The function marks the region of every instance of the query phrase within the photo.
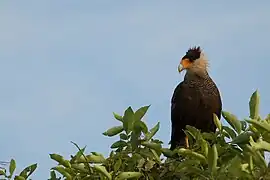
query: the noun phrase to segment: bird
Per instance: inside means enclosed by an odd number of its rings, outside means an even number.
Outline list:
[[[209,62],[205,55],[200,46],[195,46],[190,48],[189,48],[185,55],[181,58],[180,63],[178,66],[178,70],[179,74],[185,70],[186,72],[183,81],[178,84],[174,90],[171,100],[171,145],[170,150],[173,150],[179,147],[189,148],[188,138],[184,132],[187,124],[196,128],[202,132],[216,132],[216,127],[213,118],[215,113],[219,119],[221,118],[222,104],[221,96],[219,90],[217,86],[210,76],[208,72]]]

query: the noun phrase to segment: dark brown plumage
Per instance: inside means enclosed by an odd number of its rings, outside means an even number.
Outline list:
[[[195,127],[203,132],[215,132],[216,128],[213,119],[213,113],[215,113],[220,120],[222,105],[220,94],[218,89],[216,85],[211,78],[207,72],[208,62],[204,55],[201,51],[200,47],[195,47],[190,49],[182,59],[178,69],[180,73],[183,69],[187,71],[185,75],[184,81],[179,84],[175,89],[171,101],[171,121],[172,125],[171,134],[171,151],[177,147],[187,145],[185,140],[186,136],[183,130],[186,128],[186,125],[194,126]]]

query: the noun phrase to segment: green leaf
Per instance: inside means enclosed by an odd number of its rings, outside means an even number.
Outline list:
[[[242,125],[240,121],[238,120],[236,116],[228,112],[222,111],[222,115],[227,122],[234,128],[234,131],[235,129],[237,133],[240,133],[242,129]]]
[[[153,161],[150,160],[146,162],[145,167],[146,172],[147,171],[151,170],[156,163],[157,162]]]
[[[16,163],[14,159],[11,159],[10,165],[9,168],[9,175],[10,173],[9,177],[13,177],[12,176],[16,168]]]
[[[245,144],[249,142],[250,138],[250,136],[254,136],[254,133],[250,132],[244,132],[238,135],[238,136],[233,139],[231,143],[234,144]]]
[[[29,166],[24,169],[20,174],[20,176],[25,177],[23,178],[28,178],[36,169],[37,168],[37,164],[33,164]]]
[[[161,161],[160,159],[161,151],[160,152],[161,149],[160,147],[160,150],[158,150],[154,149],[150,149],[153,154],[154,158],[156,161],[156,163],[157,161],[160,165]],[[157,152],[158,152],[158,153],[157,154]]]
[[[114,179],[117,180],[123,180],[136,178],[137,179],[141,177],[143,175],[139,172],[122,172]]]
[[[146,134],[148,133],[148,129],[146,125],[143,121],[139,121],[139,125],[143,133]]]
[[[197,178],[198,180],[203,178],[203,179],[207,180],[210,179],[208,173],[197,167],[195,167],[190,165],[186,166],[186,165],[184,166],[180,168],[179,167],[178,165],[178,170],[179,168],[178,172],[180,172],[185,173],[187,176],[187,180],[188,178],[188,177],[192,176],[197,175],[202,178]]]
[[[244,153],[248,153],[247,152],[251,153],[254,159],[255,164],[261,168],[267,168],[267,164],[264,158],[261,153],[250,146],[251,145],[246,144],[240,147],[242,148]]]
[[[59,164],[69,168],[71,167],[71,165],[69,161],[64,159],[63,156],[56,154],[50,154],[50,158],[58,162]]]
[[[6,173],[2,170],[0,168],[0,176],[4,175],[5,177],[6,175]]]
[[[216,146],[216,144],[214,144],[210,150],[208,154],[208,163],[209,169],[211,173],[216,174],[217,168],[217,164],[218,154]]]
[[[213,119],[216,126],[221,133],[222,131],[222,126],[220,121],[216,114],[213,114]]]
[[[213,132],[209,133],[204,132],[202,133],[198,136],[200,138],[198,140],[202,139],[207,140],[215,141],[216,140],[216,136]]]
[[[162,148],[161,150],[164,155],[164,156],[168,157],[172,157],[174,154],[174,152],[167,148]]]
[[[124,115],[123,119],[123,123],[124,129],[128,135],[130,133],[133,127],[134,119],[134,113],[131,107],[128,107],[125,112]]]
[[[89,172],[86,168],[84,163],[80,163],[78,164],[72,164],[71,167],[75,169],[76,170],[77,170],[81,173],[88,173]]]
[[[225,131],[223,131],[222,134],[227,138],[231,139],[231,136]]]
[[[55,170],[61,174],[65,177],[66,177],[66,180],[72,180],[72,176],[67,172],[67,169],[61,166],[57,166],[52,168],[54,170]]]
[[[85,147],[78,151],[75,156],[71,156],[72,160],[71,158],[70,162],[72,164],[78,160],[83,154],[86,148],[86,145]],[[77,144],[75,145],[74,143],[75,147]]]
[[[258,142],[254,142],[253,138],[251,136],[250,138],[250,142],[251,146],[257,150],[263,150],[270,151],[270,143],[267,142],[259,139]]]
[[[137,148],[139,144],[139,138],[141,134],[141,132],[133,131],[131,135],[131,141],[130,139],[132,150],[138,149]]]
[[[230,171],[228,172],[232,172],[231,173],[239,175],[239,171],[241,163],[241,158],[240,160],[239,156],[235,156],[230,162],[228,170]]]
[[[260,132],[259,130],[261,130],[261,131],[266,131],[265,130],[257,126],[255,127],[254,125],[251,124],[249,124],[248,129],[249,131],[253,132],[254,134],[257,134],[259,137],[261,133]],[[246,122],[247,120],[245,120]],[[257,128],[256,127],[257,127]],[[258,128],[258,129],[257,129]]]
[[[249,118],[250,117],[252,119],[257,119],[259,116],[259,107],[260,99],[259,94],[257,89],[252,95],[249,102],[250,114]]]
[[[90,163],[104,163],[106,160],[103,155],[99,154],[95,154],[93,153],[89,155],[86,155],[87,162]],[[82,158],[85,160],[85,159],[83,156]]]
[[[107,171],[105,167],[100,165],[94,165],[93,168],[97,170],[97,171],[101,173],[110,180],[112,180],[112,178],[111,174]]]
[[[262,134],[263,140],[264,140],[269,143],[270,143],[270,133],[266,132],[268,133],[264,133]]]
[[[189,149],[179,148],[181,149],[176,150],[179,154],[184,155],[186,155],[192,157],[201,161],[202,162],[206,163],[207,161],[204,155],[201,154],[193,151]]]
[[[56,160],[54,161],[60,162],[64,160],[63,156],[56,154],[49,154],[51,159]]]
[[[141,132],[146,133],[144,134],[148,133],[148,129],[146,125],[143,121],[135,121],[133,125],[133,132],[137,134],[139,136]]]
[[[117,172],[120,168],[122,166],[122,162],[121,158],[119,158],[114,165],[114,172]]]
[[[246,121],[240,121],[242,125],[242,131],[246,131],[246,130],[248,126]]]
[[[196,140],[197,140],[201,137],[201,133],[200,130],[192,126],[188,125],[186,125],[186,128],[189,134]]]
[[[60,180],[60,178],[57,178],[55,171],[50,171],[50,176],[52,177],[48,180]]]
[[[176,167],[175,171],[176,169],[176,172],[181,172],[181,169],[185,167],[187,167],[188,168],[194,166],[192,167],[200,165],[200,161],[192,159],[185,159],[187,160],[183,161],[177,165],[178,166],[175,165],[173,166],[177,166]]]
[[[162,147],[161,144],[149,142],[142,142],[142,146],[143,144],[144,146],[149,148],[152,149],[157,150],[161,150]]]
[[[270,114],[268,114],[265,119],[269,124],[270,122]]]
[[[152,129],[151,128],[149,132],[145,134],[145,140],[149,140],[156,134],[160,127],[160,122],[158,122]]]
[[[137,168],[143,168],[145,161],[144,157],[143,159],[142,157],[139,161],[138,159],[138,163]]]
[[[113,111],[114,118],[119,121],[123,122],[123,117],[114,112]]]
[[[253,171],[254,169],[253,160],[252,156],[249,156],[249,162],[250,170]]]
[[[156,139],[152,139],[151,142],[158,143],[158,144],[162,144],[164,143],[160,140]]]
[[[236,156],[229,162],[228,171],[229,173],[230,171],[231,176],[236,178],[239,179],[257,179],[253,177],[252,176],[248,170],[248,168],[247,170],[248,164],[246,163],[242,163],[242,161],[241,157],[237,156]]]
[[[149,158],[153,158],[153,154],[149,148],[145,147],[143,148],[141,148],[139,152],[140,155],[146,159]]]
[[[205,157],[208,157],[209,150],[209,146],[206,140],[202,139],[200,142],[200,145]]]
[[[120,135],[120,139],[124,140],[128,140],[129,138],[125,133],[121,133]]]
[[[14,180],[25,180],[27,179],[22,176],[15,176]]]
[[[140,108],[135,112],[134,117],[135,121],[140,121],[146,113],[150,106],[149,104],[148,106],[144,106]]]
[[[121,147],[122,148],[128,145],[127,144],[125,141],[120,140],[118,141],[117,141],[111,145],[112,150],[113,149]]]
[[[265,130],[266,131],[270,132],[270,125],[266,122],[268,121],[262,121],[250,120],[246,120],[247,122],[252,124],[256,127],[258,127]]]
[[[93,155],[98,156],[102,156],[102,157],[104,156],[100,153],[96,152],[91,152]]]
[[[111,137],[116,135],[120,133],[124,130],[123,126],[122,125],[120,126],[115,126],[109,129],[103,133],[103,135]]]

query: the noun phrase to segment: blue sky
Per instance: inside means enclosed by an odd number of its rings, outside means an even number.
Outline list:
[[[72,1],[68,0],[62,1],[1,1],[0,10],[0,85],[1,160],[7,161],[11,158],[15,158],[20,169],[32,163],[38,163],[39,167],[33,179],[43,179],[49,177],[49,168],[56,164],[49,157],[48,153],[59,153],[67,156],[77,151],[70,141],[76,142],[81,146],[87,145],[88,152],[95,151],[107,154],[110,144],[116,139],[104,137],[102,133],[108,128],[119,123],[113,119],[112,112],[122,113],[126,107],[131,106],[136,109],[141,106],[151,104],[148,114],[145,119],[148,125],[152,126],[160,121],[162,125],[157,137],[167,143],[170,137],[170,99],[174,88],[184,77],[176,72],[179,60],[190,46],[201,45],[210,61],[210,74],[219,87],[222,94],[224,110],[234,113],[240,118],[248,117],[248,103],[250,95],[258,88],[261,96],[261,113],[264,117],[269,111],[266,106],[270,103],[270,88],[267,78],[270,74],[269,70],[270,62],[269,46],[270,38],[269,8],[270,2],[263,1],[259,3],[243,1],[228,1],[221,3],[213,1],[204,2],[200,1],[135,1]]]

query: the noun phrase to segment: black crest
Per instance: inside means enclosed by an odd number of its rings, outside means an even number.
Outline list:
[[[183,59],[186,58],[190,60],[191,61],[195,61],[195,60],[200,58],[201,53],[201,49],[199,45],[198,47],[194,46],[196,47],[191,48],[187,51],[185,57],[184,55]]]

